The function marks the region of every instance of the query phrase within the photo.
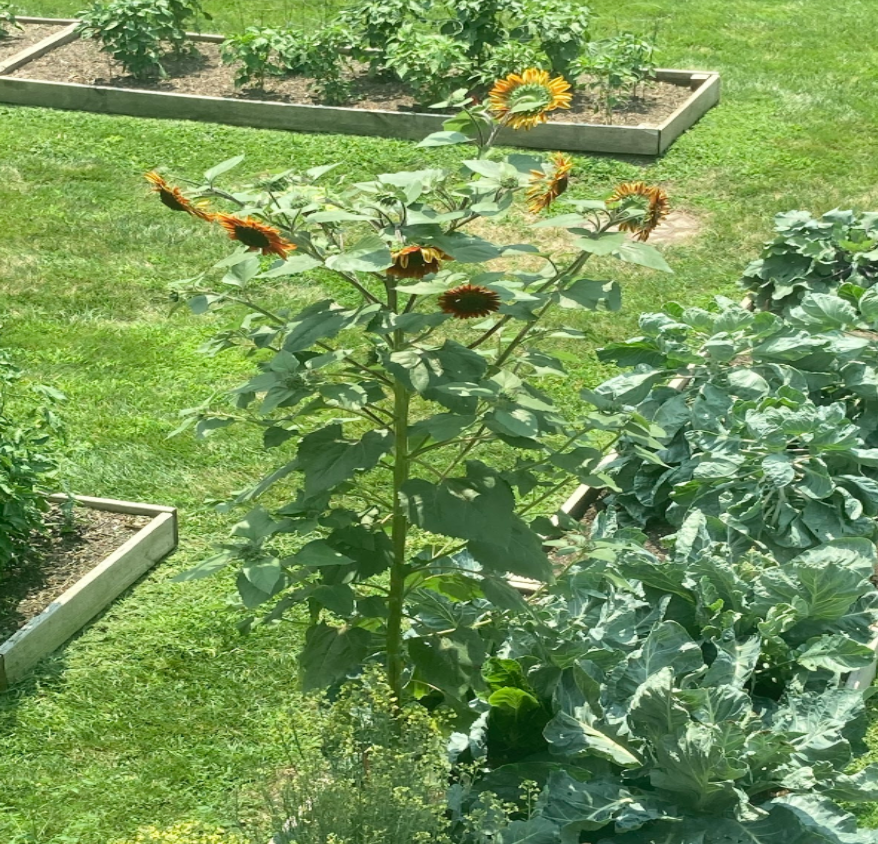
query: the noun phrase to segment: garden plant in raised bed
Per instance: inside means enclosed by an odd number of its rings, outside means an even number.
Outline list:
[[[782,558],[836,537],[874,536],[878,511],[878,457],[875,408],[878,397],[878,359],[874,344],[878,297],[872,289],[849,288],[856,305],[834,294],[806,293],[785,318],[765,312],[752,312],[721,298],[712,311],[670,305],[665,312],[641,317],[642,336],[602,349],[600,357],[635,369],[583,394],[593,404],[615,411],[630,405],[664,431],[662,448],[656,451],[623,441],[610,471],[620,490],[605,499],[622,523],[679,525],[693,506],[705,510],[712,518],[712,525],[736,547],[765,546]],[[669,380],[682,374],[689,378],[680,390],[669,387]]]
[[[22,387],[22,375],[4,350],[0,349],[0,571],[18,557],[28,552],[34,533],[43,529],[44,517],[47,510],[46,489],[56,476],[58,467],[55,442],[62,434],[61,424],[53,408],[64,396],[48,386],[36,385],[27,390]]]
[[[300,76],[311,80],[311,94],[324,104],[346,104],[363,95],[356,88],[365,79],[385,82],[411,96],[423,108],[448,97],[457,88],[466,87],[481,97],[496,78],[534,67],[569,79],[575,84],[583,70],[590,74],[606,115],[632,98],[638,84],[651,76],[653,46],[644,40],[627,33],[588,49],[590,12],[587,7],[563,3],[505,2],[488,3],[454,0],[441,4],[424,5],[408,0],[392,4],[361,0],[315,31],[289,25],[278,27],[251,27],[227,37],[221,48],[222,63],[236,65],[235,85],[264,87],[268,79]],[[162,58],[179,56],[192,47],[185,33],[185,23],[204,13],[197,3],[138,0],[110,0],[82,13],[82,34],[100,41],[104,49],[137,79],[165,75]]]
[[[142,79],[167,75],[161,61],[168,56],[179,57],[192,51],[193,43],[187,33],[187,28],[193,25],[198,16],[206,16],[199,0],[111,0],[107,3],[95,2],[91,8],[77,13],[80,21],[79,31],[84,38],[98,40],[102,51],[107,53],[135,78]]]
[[[545,324],[549,311],[619,307],[619,287],[582,276],[587,259],[595,252],[661,270],[668,267],[655,249],[614,230],[621,224],[647,235],[660,221],[668,200],[660,189],[614,201],[571,202],[572,213],[544,225],[567,224],[575,234],[572,255],[550,260],[533,244],[498,245],[462,230],[478,219],[500,219],[518,192],[550,204],[565,188],[571,164],[563,155],[546,164],[532,156],[485,157],[500,123],[465,100],[455,128],[426,139],[424,146],[470,143],[475,155],[454,168],[386,174],[368,182],[321,187],[331,167],[265,178],[248,189],[220,190],[215,182],[237,159],[211,170],[192,194],[231,205],[232,212],[211,215],[239,248],[216,266],[226,272],[217,286],[199,277],[177,291],[195,312],[241,304],[247,312],[241,329],[223,332],[209,346],[215,352],[245,348],[261,357],[258,374],[232,392],[233,409],[196,408],[188,419],[202,435],[244,421],[260,429],[265,446],[281,453],[276,471],[235,499],[241,505],[271,491],[282,502],[253,509],[234,529],[232,539],[192,577],[239,563],[238,588],[248,610],[273,602],[266,619],[277,619],[287,607],[307,602],[312,617],[300,663],[307,689],[337,683],[365,660],[386,661],[389,683],[399,698],[406,687],[421,697],[441,688],[460,709],[467,706],[445,671],[448,658],[478,660],[479,638],[475,633],[456,642],[436,632],[413,637],[404,623],[413,605],[428,605],[444,592],[471,591],[514,602],[508,572],[545,581],[553,575],[538,532],[551,503],[571,478],[603,482],[593,471],[602,454],[593,434],[624,432],[656,447],[649,426],[627,416],[584,418],[572,426],[548,396],[525,380],[531,371],[564,373],[563,361],[538,347],[551,336],[582,337],[582,332]],[[310,274],[336,296],[319,300],[298,314],[287,311],[282,291],[289,278]],[[542,95],[508,99],[505,119],[522,128],[541,122],[555,91],[547,86]],[[207,212],[153,173],[150,178],[166,206],[205,217]],[[536,268],[489,271],[483,263],[518,256],[536,260]]]
[[[612,120],[613,111],[617,106],[627,104],[636,96],[639,87],[654,77],[657,66],[655,60],[655,46],[651,41],[631,33],[621,33],[615,37],[590,44],[585,54],[578,59],[576,71],[571,75],[576,79],[583,73],[588,73],[591,78],[590,86],[596,91],[606,119]]]
[[[16,7],[10,3],[0,0],[0,39],[7,37],[13,29],[21,29],[16,17]]]

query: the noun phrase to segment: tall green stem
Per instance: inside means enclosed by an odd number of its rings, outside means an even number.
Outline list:
[[[406,539],[409,525],[400,501],[400,492],[409,475],[409,462],[407,436],[409,405],[409,396],[404,386],[397,381],[394,387],[395,455],[393,478],[393,506],[392,529],[393,560],[390,575],[390,590],[388,602],[387,635],[387,663],[388,681],[397,699],[401,701],[403,664],[402,651],[402,630],[403,608],[407,570],[406,557]]]
[[[393,503],[391,535],[393,551],[393,559],[391,567],[386,636],[387,672],[388,682],[398,702],[402,700],[403,672],[404,664],[402,643],[405,591],[405,583],[408,572],[406,548],[409,524],[400,499],[400,493],[409,476],[411,457],[408,450],[408,432],[410,396],[403,384],[395,379],[393,388],[394,394],[393,420],[395,440],[393,474]],[[406,341],[402,331],[395,331],[393,337],[394,349],[401,349]],[[388,284],[388,296],[392,310],[396,310],[396,291]]]

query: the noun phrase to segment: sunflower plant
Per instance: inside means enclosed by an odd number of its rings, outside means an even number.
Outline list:
[[[215,167],[184,190],[154,172],[147,177],[167,208],[212,224],[231,241],[232,253],[204,273],[177,286],[175,295],[196,313],[240,307],[244,321],[214,336],[209,353],[243,352],[254,360],[254,375],[228,393],[229,404],[210,401],[184,415],[201,437],[233,425],[251,425],[278,459],[272,472],[222,505],[249,507],[217,554],[183,578],[197,578],[235,564],[238,590],[250,624],[278,620],[289,607],[307,606],[307,632],[299,663],[305,688],[331,687],[369,662],[383,663],[394,694],[441,695],[462,710],[467,689],[480,687],[479,666],[494,647],[487,622],[493,611],[523,605],[508,575],[547,582],[554,572],[542,543],[564,491],[579,481],[602,487],[612,483],[598,468],[605,447],[621,434],[654,448],[656,429],[639,416],[569,414],[541,387],[545,377],[565,377],[564,361],[578,355],[552,346],[586,341],[583,331],[564,325],[563,314],[620,306],[620,289],[614,282],[594,280],[584,270],[592,255],[608,256],[665,271],[668,267],[654,249],[619,230],[621,225],[655,226],[648,206],[655,198],[627,194],[616,201],[571,201],[569,214],[536,221],[537,233],[547,226],[568,228],[571,247],[553,256],[536,243],[501,243],[484,234],[522,197],[538,211],[552,205],[570,176],[570,161],[517,154],[488,157],[488,138],[508,114],[477,113],[466,102],[461,115],[472,122],[423,143],[472,143],[479,154],[455,166],[385,174],[353,184],[331,178],[332,166],[275,175],[229,191],[218,182],[242,157]]]

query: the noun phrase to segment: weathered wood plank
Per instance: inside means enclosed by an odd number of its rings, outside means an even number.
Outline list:
[[[73,18],[54,18],[27,16],[15,16],[19,22],[27,24],[46,25],[63,25],[78,24],[80,20]]]
[[[172,511],[159,513],[152,521],[54,601],[44,612],[32,619],[20,630],[0,646],[0,690],[21,680],[39,660],[59,647],[91,620],[156,563],[176,547],[176,513]]]
[[[51,35],[0,63],[0,75],[8,73],[44,55],[54,49],[77,39],[76,24],[68,26],[60,32]]]
[[[73,496],[76,502],[91,509],[135,515],[140,515],[153,517],[167,513],[176,513],[175,507],[138,503],[97,497],[81,496]],[[53,503],[60,504],[66,503],[69,499],[68,495],[61,493],[48,495],[48,500]]]
[[[716,74],[711,74],[683,105],[674,112],[659,128],[659,154],[663,153],[680,135],[693,125],[711,108],[719,102],[720,96],[720,77]]]

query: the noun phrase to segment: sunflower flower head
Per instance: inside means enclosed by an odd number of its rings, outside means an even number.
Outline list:
[[[570,172],[573,166],[572,157],[559,152],[552,155],[540,170],[532,170],[530,174],[529,185],[526,192],[527,206],[531,213],[536,214],[550,206],[555,199],[567,190]]]
[[[243,244],[253,251],[259,251],[264,255],[272,254],[285,259],[288,252],[294,250],[296,246],[283,239],[279,230],[251,217],[241,218],[230,214],[218,213],[213,218],[228,234],[230,238]]]
[[[481,318],[497,311],[500,306],[500,298],[498,294],[488,288],[477,285],[465,284],[446,291],[439,298],[439,306],[444,313],[451,314],[457,319]]]
[[[666,192],[657,186],[649,186],[643,181],[619,184],[606,202],[610,205],[617,205],[620,211],[634,210],[641,212],[635,216],[621,220],[618,225],[619,230],[630,232],[640,241],[646,241],[652,232],[670,212],[670,204]]]
[[[438,272],[443,261],[452,260],[450,256],[437,247],[413,245],[391,252],[393,263],[386,271],[388,275],[398,278],[411,278],[420,279],[430,274]]]
[[[167,183],[164,178],[153,170],[145,174],[145,178],[152,185],[152,189],[159,195],[160,200],[165,206],[174,211],[182,211],[200,219],[209,220],[212,215],[184,196],[180,189]]]
[[[572,97],[570,84],[561,76],[551,79],[548,71],[530,68],[519,74],[513,73],[496,82],[489,94],[489,109],[499,121],[515,129],[529,129],[547,121],[547,113],[559,108],[570,109]]]

